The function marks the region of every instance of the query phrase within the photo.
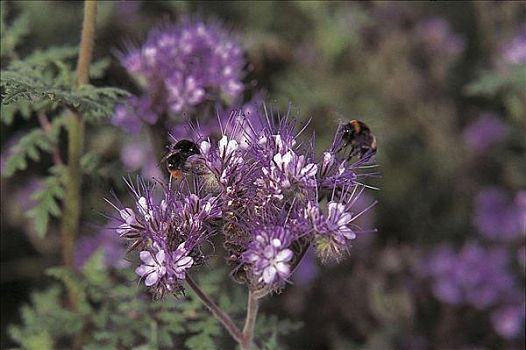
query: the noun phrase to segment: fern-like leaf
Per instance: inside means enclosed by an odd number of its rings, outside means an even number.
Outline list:
[[[40,151],[45,151],[50,152],[53,148],[53,141],[52,136],[38,127],[22,137],[15,146],[13,146],[9,153],[10,154],[5,163],[4,171],[3,171],[2,176],[9,177],[19,170],[26,170],[28,163],[28,159],[35,161],[40,161]]]
[[[59,217],[61,214],[60,202],[64,196],[63,176],[64,168],[56,166],[52,168],[53,174],[47,177],[43,182],[44,186],[39,190],[33,194],[31,198],[36,202],[35,206],[26,213],[26,216],[32,219],[34,224],[35,229],[40,236],[44,236],[47,231],[49,223],[51,217]]]

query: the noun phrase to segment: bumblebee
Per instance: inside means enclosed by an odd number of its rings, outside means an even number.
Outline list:
[[[343,144],[338,152],[350,146],[350,152],[347,158],[349,160],[353,157],[358,155],[360,159],[374,155],[376,153],[377,147],[376,137],[372,133],[369,127],[364,122],[357,120],[351,120],[350,122],[346,123],[341,126],[342,140]]]
[[[174,178],[176,181],[180,181],[183,177],[189,170],[189,167],[187,163],[188,158],[194,155],[200,154],[198,145],[191,141],[183,139],[171,146],[169,151],[167,155],[160,161],[166,163],[166,167],[170,175],[170,179]]]

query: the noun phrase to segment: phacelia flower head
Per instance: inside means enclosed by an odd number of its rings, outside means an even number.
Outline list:
[[[115,124],[126,128],[131,131],[136,131],[142,123],[154,124],[160,117],[166,115],[170,116],[193,112],[198,106],[206,101],[224,101],[228,104],[235,102],[243,90],[242,71],[245,64],[241,47],[237,41],[216,23],[207,23],[201,20],[185,19],[182,23],[162,26],[151,31],[146,41],[142,46],[133,48],[120,55],[121,63],[130,75],[134,77],[144,90],[144,95],[139,97],[130,97],[126,104],[117,107],[113,120]]]
[[[197,248],[214,233],[213,224],[221,215],[221,208],[216,197],[208,195],[200,197],[196,194],[185,191],[185,195],[180,192],[175,192],[171,187],[150,185],[140,180],[136,186],[128,183],[136,199],[134,207],[114,206],[118,211],[118,219],[120,223],[116,230],[119,236],[129,242],[129,250],[138,250],[141,264],[136,270],[137,274],[153,292],[157,296],[161,296],[168,292],[176,292],[181,290],[181,281],[185,280],[186,270],[195,264],[203,261],[203,257]]]
[[[354,205],[365,187],[357,180],[364,176],[358,173],[360,165],[370,159],[351,162],[337,144],[331,146],[320,159],[315,158],[314,141],[304,143],[300,137],[305,128],[299,131],[290,113],[283,117],[251,111],[250,115],[241,109],[229,113],[227,119],[221,116],[218,137],[201,137],[199,131],[191,141],[199,147],[199,153],[189,156],[187,177],[181,184],[163,185],[157,197],[152,188],[141,183],[138,189],[132,186],[136,202],[134,206],[117,206],[121,223],[117,230],[121,237],[129,240],[131,249],[140,251],[141,263],[136,272],[149,288],[160,294],[178,291],[187,272],[205,259],[200,245],[214,235],[222,235],[227,262],[232,269],[232,277],[238,282],[246,284],[253,290],[259,290],[263,294],[283,288],[312,242],[323,260],[334,258],[339,259],[349,247],[349,243],[362,231],[354,222],[364,211],[355,210]],[[328,190],[330,194],[328,204],[324,202]]]
[[[284,227],[276,226],[270,226],[254,230],[254,237],[248,246],[247,250],[243,253],[242,258],[243,261],[252,265],[252,269],[251,274],[260,282],[269,285],[286,281],[290,277],[291,271],[290,262],[294,254],[289,247],[294,238],[294,234]]]

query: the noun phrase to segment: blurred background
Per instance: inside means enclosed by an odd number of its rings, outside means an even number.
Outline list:
[[[328,145],[339,121],[362,119],[378,138],[377,160],[382,177],[368,182],[381,190],[369,192],[362,205],[374,198],[380,203],[362,217],[361,226],[379,230],[357,238],[349,256],[339,265],[322,266],[311,253],[301,264],[292,283],[281,294],[263,301],[262,312],[299,322],[303,325],[280,339],[284,348],[297,349],[524,349],[526,241],[526,12],[525,2],[376,2],[239,2],[103,1],[99,5],[95,59],[107,59],[107,72],[93,81],[95,85],[116,86],[140,95],[140,89],[119,60],[119,53],[142,45],[152,28],[190,16],[218,22],[239,41],[244,53],[242,103],[257,98],[284,110],[290,102],[304,120],[311,119],[310,129],[316,131],[319,150]],[[40,237],[24,214],[35,205],[31,195],[37,191],[53,157],[44,155],[41,161],[1,181],[1,348],[18,345],[7,333],[8,326],[23,322],[19,307],[30,302],[30,293],[47,288],[53,281],[44,270],[61,263],[59,225],[52,219],[45,239]],[[77,256],[80,265],[100,246],[105,247],[106,262],[114,269],[133,269],[119,258],[125,252],[104,229],[105,219],[98,212],[109,210],[102,199],[113,189],[124,193],[121,176],[140,173],[149,178],[160,173],[146,130],[132,134],[115,125],[115,117],[87,129],[86,146],[98,154],[103,165],[99,175],[84,178],[82,228]],[[28,28],[16,45],[17,58],[2,54],[2,69],[11,61],[50,46],[78,44],[82,19],[82,2],[2,1],[2,47],[14,44],[5,28],[24,16]],[[36,117],[0,124],[2,166],[19,138],[39,122]]]

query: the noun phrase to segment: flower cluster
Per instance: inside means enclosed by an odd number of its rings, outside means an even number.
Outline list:
[[[489,188],[481,191],[476,198],[475,203],[475,208],[474,223],[479,233],[489,239],[499,241],[508,241],[512,242],[517,240],[526,234],[526,192],[524,191],[517,193],[513,201],[508,197],[505,192],[498,188]]]
[[[503,248],[496,247],[485,248],[475,243],[467,243],[458,254],[448,246],[443,246],[436,249],[427,259],[424,270],[424,275],[432,277],[433,281],[432,287],[433,293],[438,300],[450,304],[466,304],[481,310],[492,310],[492,320],[495,331],[505,338],[514,338],[520,334],[524,326],[524,296],[510,268],[509,253]]]
[[[209,195],[200,197],[195,193],[184,197],[181,192],[175,191],[170,187],[150,185],[140,181],[136,186],[127,182],[135,196],[135,208],[121,206],[115,206],[118,211],[120,224],[117,229],[118,235],[128,241],[130,250],[138,250],[141,264],[136,270],[137,275],[144,280],[146,285],[151,288],[155,295],[161,296],[166,292],[176,292],[181,289],[181,283],[185,278],[187,269],[202,262],[203,258],[198,246],[209,238],[214,232],[213,226],[215,220],[221,216],[221,209],[217,198]],[[160,191],[160,198],[156,197]]]
[[[477,154],[483,154],[489,150],[505,138],[508,131],[507,125],[500,119],[492,113],[483,113],[479,118],[466,126],[463,133],[464,142],[469,150]]]
[[[238,110],[231,113],[226,123],[221,124],[221,134],[218,138],[193,139],[201,152],[188,158],[190,172],[184,182],[175,187],[164,186],[164,197],[161,202],[155,202],[149,188],[142,185],[142,191],[134,189],[137,209],[119,208],[122,224],[118,230],[121,237],[130,240],[131,247],[140,250],[141,265],[136,271],[148,286],[172,292],[185,275],[185,271],[196,264],[197,259],[205,259],[200,254],[199,245],[213,234],[222,233],[227,261],[233,269],[232,275],[235,280],[267,292],[280,288],[290,279],[292,273],[311,244],[323,261],[340,259],[350,243],[362,230],[353,222],[365,211],[354,211],[354,204],[365,188],[359,181],[358,168],[367,160],[349,161],[339,128],[335,134],[334,142],[318,161],[314,154],[314,142],[303,143],[299,136],[306,128],[298,132],[293,118],[289,116],[279,118],[272,115],[264,115]],[[193,186],[185,185],[191,176]]]
[[[513,201],[501,190],[496,187],[480,191],[475,201],[474,223],[479,235],[487,242],[484,246],[479,243],[471,242],[465,244],[459,252],[445,245],[435,249],[427,256],[423,266],[423,275],[431,279],[433,295],[440,301],[450,304],[471,306],[480,310],[491,311],[491,322],[496,333],[507,339],[517,338],[523,330],[525,318],[524,308],[525,302],[520,281],[514,270],[515,265],[524,273],[526,267],[526,247],[520,242],[526,232],[526,197],[524,192],[518,192]]]
[[[131,132],[137,132],[143,123],[153,124],[165,116],[176,115],[193,111],[197,106],[207,101],[218,101],[222,99],[233,103],[244,89],[241,80],[244,63],[243,52],[237,41],[232,38],[217,24],[212,24],[197,20],[187,19],[180,24],[165,26],[152,30],[144,44],[140,47],[130,49],[125,53],[121,54],[120,61],[129,74],[133,76],[145,91],[144,95],[130,97],[126,104],[117,107],[113,119],[113,123]]]

